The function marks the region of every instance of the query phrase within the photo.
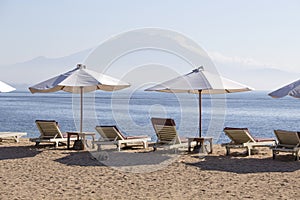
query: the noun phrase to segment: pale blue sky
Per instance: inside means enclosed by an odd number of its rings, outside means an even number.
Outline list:
[[[177,31],[191,38],[218,60],[232,60],[236,62],[250,62],[257,67],[267,67],[283,69],[292,72],[300,73],[300,1],[294,0],[253,0],[249,1],[233,0],[222,1],[212,0],[203,1],[199,0],[190,1],[178,0],[118,0],[103,1],[89,0],[46,0],[42,1],[36,0],[19,1],[15,0],[0,0],[0,42],[1,46],[0,65],[11,64],[28,60],[38,56],[55,57],[65,56],[72,53],[96,46],[113,35],[133,29],[145,27],[158,27]]]

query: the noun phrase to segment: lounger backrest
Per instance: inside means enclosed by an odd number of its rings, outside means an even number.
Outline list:
[[[295,146],[300,144],[300,140],[299,138],[300,134],[297,132],[281,130],[274,130],[274,132],[278,140],[279,144],[284,145],[291,145]]]
[[[151,120],[152,124],[157,136],[158,140],[160,143],[173,144],[180,144],[181,142],[177,133],[176,129],[176,125],[173,119],[163,118],[151,118]]]
[[[247,128],[237,128],[225,127],[224,129],[224,133],[231,139],[234,144],[241,144],[249,142],[255,142],[254,138],[252,137]]]
[[[41,135],[40,138],[63,138],[63,136],[58,126],[58,123],[54,120],[36,120],[35,122],[39,130]]]
[[[109,141],[120,140],[124,140],[125,138],[122,134],[118,129],[116,126],[96,126],[95,128],[98,133],[99,133],[102,138]]]

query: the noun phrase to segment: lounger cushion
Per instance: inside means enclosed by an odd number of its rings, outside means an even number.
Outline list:
[[[275,140],[274,138],[258,138],[254,137],[254,140],[257,142],[272,141],[276,141]]]

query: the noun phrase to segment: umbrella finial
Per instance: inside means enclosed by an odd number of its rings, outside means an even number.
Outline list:
[[[86,69],[86,66],[82,64],[77,64],[77,68],[82,69]]]
[[[202,66],[199,67],[193,70],[193,72],[199,72],[200,70],[203,71],[204,69],[204,67]]]

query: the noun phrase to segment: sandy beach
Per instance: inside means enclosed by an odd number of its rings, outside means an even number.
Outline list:
[[[110,159],[104,158],[102,164],[87,151],[81,151],[67,150],[65,146],[58,147],[57,149],[47,146],[37,148],[25,138],[18,143],[10,141],[4,141],[0,143],[0,184],[1,190],[0,199],[122,199],[252,199],[300,199],[300,162],[295,162],[291,156],[280,156],[274,161],[271,156],[271,151],[267,148],[260,148],[258,154],[248,157],[243,154],[243,150],[233,151],[231,156],[225,156],[225,149],[218,145],[214,145],[214,152],[201,160],[197,154],[184,152],[170,159],[165,159],[165,155],[155,156],[153,152],[139,152],[133,153],[128,150],[118,156],[115,152],[107,153]],[[144,158],[146,164],[140,166],[138,173],[127,172],[134,165],[139,165],[130,163],[130,155],[136,155],[138,159]],[[117,167],[113,162],[112,155],[121,161]],[[148,172],[141,170],[147,168],[148,164],[152,170]],[[105,166],[105,161],[111,166]]]

